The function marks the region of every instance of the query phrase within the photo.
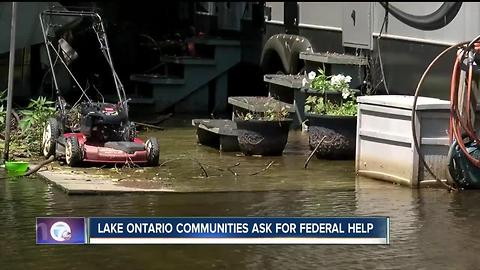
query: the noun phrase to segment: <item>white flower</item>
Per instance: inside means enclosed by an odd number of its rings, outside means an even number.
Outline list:
[[[333,75],[335,76],[332,76],[330,80],[331,84],[337,84],[338,82],[338,75]]]
[[[346,76],[345,79],[346,82],[349,83],[351,82],[352,78],[351,76]]]
[[[343,99],[347,99],[350,95],[350,90],[348,89],[343,89],[342,91],[342,95]]]
[[[312,71],[308,73],[308,79],[311,80],[315,79],[316,76],[316,72],[314,71]]]
[[[305,78],[303,78],[302,81],[302,85],[303,87],[307,85],[308,83],[307,79]]]

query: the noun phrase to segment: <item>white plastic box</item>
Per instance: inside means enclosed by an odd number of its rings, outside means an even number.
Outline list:
[[[411,119],[414,96],[386,95],[378,95],[376,96],[366,96],[358,97],[358,108],[356,150],[356,170],[357,174],[381,180],[389,181],[409,186],[414,188],[434,183],[435,179],[425,170],[414,147],[412,136]],[[450,101],[424,97],[419,97],[417,102],[416,123],[416,136],[421,144],[420,150],[428,164],[435,174],[443,180],[447,180],[447,155],[449,146],[448,135],[450,108]],[[476,119],[479,119],[477,111]]]

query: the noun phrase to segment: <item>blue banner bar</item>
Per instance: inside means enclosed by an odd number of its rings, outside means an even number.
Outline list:
[[[224,244],[233,243],[263,243],[267,244],[286,243],[365,244],[389,244],[389,217],[383,217],[264,217],[192,217],[134,218],[95,217],[89,219],[90,243],[134,243],[138,244],[147,243],[220,243]]]

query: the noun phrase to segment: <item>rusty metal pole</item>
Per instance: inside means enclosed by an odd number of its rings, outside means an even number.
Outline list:
[[[8,85],[7,103],[6,116],[5,140],[4,155],[4,160],[7,161],[9,156],[10,130],[11,126],[12,97],[13,93],[14,66],[15,60],[15,48],[16,26],[16,15],[17,3],[12,1],[11,29],[10,38],[10,47],[9,62]]]

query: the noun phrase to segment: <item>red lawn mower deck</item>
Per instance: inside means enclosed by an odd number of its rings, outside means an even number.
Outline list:
[[[145,142],[135,136],[134,126],[126,120],[124,115],[117,114],[116,117],[110,117],[107,125],[105,119],[101,117],[101,114],[94,114],[90,112],[85,115],[82,114],[82,119],[79,132],[69,132],[63,133],[59,119],[49,118],[43,131],[42,150],[43,154],[46,158],[53,154],[58,160],[64,160],[69,166],[78,166],[88,163],[101,163],[105,164],[109,163],[126,164],[131,163],[139,165],[157,166],[159,161],[159,147],[157,139],[152,137]],[[102,107],[115,107],[111,104],[98,103],[96,104]],[[84,104],[84,107],[91,108],[91,104]]]

